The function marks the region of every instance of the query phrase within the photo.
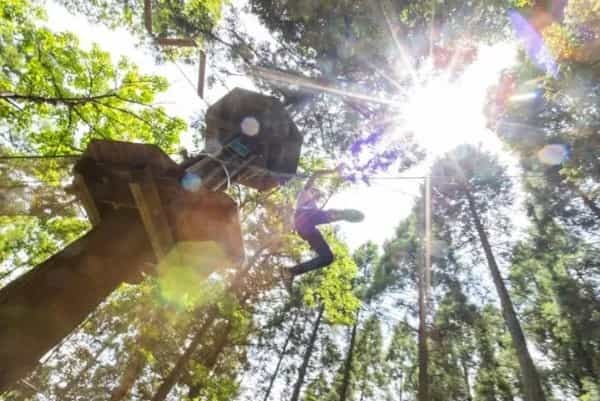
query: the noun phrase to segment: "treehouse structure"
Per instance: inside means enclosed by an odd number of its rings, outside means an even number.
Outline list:
[[[219,251],[221,268],[243,265],[244,251],[237,204],[223,191],[232,181],[264,191],[280,184],[296,171],[302,140],[296,127],[281,104],[274,98],[239,89],[235,89],[209,109],[207,116],[207,143],[217,144],[218,152],[204,153],[181,164],[176,163],[157,147],[152,145],[102,140],[92,141],[74,168],[73,188],[86,211],[93,227],[88,233],[0,290],[0,393],[35,368],[43,356],[81,323],[121,283],[138,283],[145,274],[156,274],[156,266],[165,258],[185,265],[189,260],[178,245],[193,243],[212,243]]]
[[[207,153],[201,154],[185,163],[186,172],[202,177],[205,186],[217,190],[226,187],[228,179],[259,190],[268,190],[286,181],[296,171],[303,139],[297,128],[281,103],[277,99],[242,89],[236,88],[210,107],[206,114],[206,140],[209,152],[219,154],[218,159]]]

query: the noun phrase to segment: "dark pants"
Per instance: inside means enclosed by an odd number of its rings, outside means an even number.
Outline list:
[[[317,253],[317,257],[306,262],[300,263],[291,269],[294,275],[298,275],[330,265],[334,261],[334,256],[329,246],[320,232],[316,227],[318,225],[330,223],[335,220],[327,211],[316,209],[298,211],[295,216],[295,228],[301,238],[307,241],[312,249]]]

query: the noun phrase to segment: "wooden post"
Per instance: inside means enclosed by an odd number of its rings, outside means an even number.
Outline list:
[[[85,235],[0,290],[0,394],[33,369],[41,358],[71,332],[122,282],[136,282],[148,263],[154,262],[154,256],[136,210],[129,209],[103,215],[102,222]]]
[[[419,298],[418,296],[419,312],[418,345],[419,371],[417,401],[429,401],[430,397],[429,392],[428,355],[428,347],[427,312],[428,308],[431,255],[431,186],[430,177],[425,177],[425,187],[424,202],[425,210],[424,245],[423,262],[419,274]]]
[[[167,218],[163,210],[159,194],[151,174],[148,170],[143,179],[139,182],[130,183],[129,185],[137,207],[139,211],[142,222],[152,245],[157,261],[159,261],[166,256],[173,246],[174,241]]]
[[[84,178],[81,174],[75,172],[74,177],[74,188],[76,192],[78,197],[81,201],[92,226],[96,226],[100,223],[101,219],[96,203],[91,195]]]

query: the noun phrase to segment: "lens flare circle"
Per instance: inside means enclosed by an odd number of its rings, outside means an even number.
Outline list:
[[[564,162],[568,159],[569,153],[568,149],[566,145],[558,144],[550,144],[545,146],[537,152],[537,156],[540,161],[544,164],[549,165],[558,165]]]
[[[183,188],[187,191],[192,192],[196,192],[201,188],[202,184],[202,180],[198,175],[190,173],[186,173],[182,179],[181,180],[181,184]]]
[[[258,120],[256,118],[252,117],[246,117],[242,120],[241,125],[241,129],[243,134],[249,136],[255,136],[259,133],[260,129],[260,124]]]

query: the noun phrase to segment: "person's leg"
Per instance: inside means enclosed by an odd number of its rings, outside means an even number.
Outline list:
[[[360,211],[352,209],[340,209],[342,210],[334,209],[330,209],[323,212],[327,215],[326,222],[327,223],[338,221],[359,222],[364,219],[364,215]],[[317,224],[322,224],[321,222]]]
[[[319,231],[313,226],[311,227],[313,228],[305,227],[300,231],[298,232],[300,236],[308,242],[311,248],[316,252],[318,256],[306,262],[301,263],[291,269],[294,275],[299,275],[314,270],[330,265],[334,260],[334,256],[329,246]]]
[[[302,236],[301,232],[307,232],[309,235],[311,230],[313,230],[316,225],[326,224],[331,222],[331,218],[328,211],[317,209],[308,210],[302,211],[295,216],[295,228],[298,233]]]
[[[318,225],[327,224],[338,221],[358,222],[364,220],[364,215],[360,211],[352,209],[333,209],[323,210],[316,209],[312,210],[303,211],[297,215],[295,221],[296,229],[299,233],[310,228]]]

